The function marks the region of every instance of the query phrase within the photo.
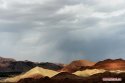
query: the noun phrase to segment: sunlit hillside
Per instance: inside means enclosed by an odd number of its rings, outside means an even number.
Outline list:
[[[64,67],[61,71],[62,72],[68,72],[72,73],[80,69],[81,67],[92,66],[96,63],[94,62],[93,62],[86,60],[76,60],[74,61],[73,61],[69,64]]]
[[[90,76],[94,74],[101,73],[105,72],[107,70],[99,69],[87,69],[83,71],[77,71],[74,73],[72,73],[78,76],[86,77]]]
[[[3,80],[3,82],[16,82],[20,80],[20,79],[27,78],[36,78],[36,79],[41,77],[45,77],[46,76],[51,77],[57,74],[58,74],[58,72],[51,70],[45,69],[40,67],[36,67],[27,72],[21,75],[16,76],[11,78],[6,78],[8,79]]]
[[[117,73],[117,74],[121,73],[125,73],[125,71],[119,70],[110,70],[98,69],[88,69],[81,71],[77,71],[74,73],[72,73],[78,76],[84,77],[88,77],[95,74],[107,72],[106,71],[113,73]]]

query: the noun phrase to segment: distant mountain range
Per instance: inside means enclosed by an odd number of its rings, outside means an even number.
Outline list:
[[[46,62],[37,63],[29,61],[17,61],[13,59],[9,58],[6,58],[0,57],[0,72],[25,72],[37,66],[47,69],[55,70],[59,70],[63,68],[63,65],[62,64],[58,64]]]
[[[6,58],[0,57],[0,63],[9,62],[13,62],[17,60],[10,58]]]

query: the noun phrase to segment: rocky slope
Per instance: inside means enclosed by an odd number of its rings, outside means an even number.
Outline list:
[[[93,67],[93,68],[98,69],[112,70],[125,70],[125,60],[121,59],[113,59],[115,60],[111,59],[105,59],[107,60],[100,61],[96,63]]]
[[[68,72],[72,73],[81,69],[81,67],[85,68],[84,67],[92,66],[96,63],[90,61],[84,60],[77,60],[70,63],[70,64],[64,67],[61,71],[64,72]]]

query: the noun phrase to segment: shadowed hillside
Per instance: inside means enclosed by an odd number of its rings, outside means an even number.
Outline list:
[[[66,72],[62,72],[52,77],[52,79],[81,79],[83,78],[76,75]]]

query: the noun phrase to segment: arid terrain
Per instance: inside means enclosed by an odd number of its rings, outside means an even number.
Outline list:
[[[0,72],[1,78],[0,82],[3,83],[40,83],[125,83],[125,60],[121,59],[108,59],[101,61],[96,62],[92,62],[87,60],[80,60],[72,61],[71,63],[67,64],[61,64],[45,62],[37,63],[29,61],[17,61],[13,59],[7,58],[2,58],[1,56],[0,61]]]

